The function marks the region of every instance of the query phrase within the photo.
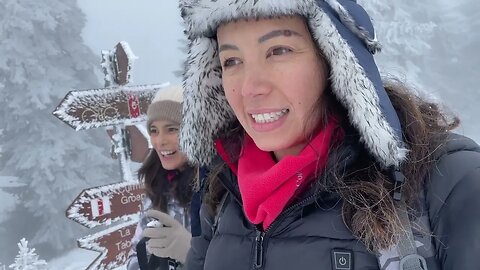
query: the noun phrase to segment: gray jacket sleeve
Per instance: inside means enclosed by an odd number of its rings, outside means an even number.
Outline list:
[[[187,255],[186,261],[183,270],[204,270],[204,262],[205,258],[210,242],[212,238],[213,226],[213,217],[208,214],[205,204],[203,202],[200,210],[200,214],[201,234],[198,236],[192,237],[191,243],[191,247]]]
[[[429,213],[437,256],[443,270],[464,269],[478,269],[480,263],[480,152],[464,150],[446,154],[441,158],[432,172],[430,181],[427,185],[427,202],[429,206]]]

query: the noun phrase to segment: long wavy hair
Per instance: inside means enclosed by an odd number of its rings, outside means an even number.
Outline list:
[[[320,114],[323,124],[333,114],[340,117],[342,121],[342,127],[345,131],[354,132],[347,135],[349,139],[331,148],[329,152],[329,159],[323,172],[312,187],[316,192],[323,191],[338,194],[343,201],[342,214],[344,222],[354,235],[363,242],[370,251],[385,249],[390,247],[397,242],[402,229],[391,194],[393,189],[389,173],[384,170],[380,166],[359,141],[359,137],[354,128],[349,124],[346,110],[333,96],[332,92],[327,89],[315,108],[314,113]],[[437,157],[437,152],[446,141],[448,132],[458,126],[459,122],[458,118],[450,114],[438,105],[416,94],[402,82],[392,77],[384,81],[385,88],[399,117],[402,127],[404,139],[409,151],[407,160],[403,163],[401,169],[407,179],[402,189],[402,195],[410,209],[413,209],[431,168]],[[217,177],[226,167],[224,163],[220,163],[213,168],[208,179],[205,201],[211,214],[215,212],[218,204],[226,190]],[[232,161],[237,161],[244,133],[239,123],[234,123],[229,133],[221,136],[229,142],[224,144]],[[346,167],[341,162],[352,141],[357,146],[358,152],[354,163]],[[313,134],[307,135],[308,140]]]
[[[170,181],[167,179],[168,171],[163,168],[160,160],[156,151],[153,149],[150,151],[142,165],[138,171],[138,176],[144,184],[147,195],[151,201],[153,208],[165,212],[167,212],[168,203],[172,196],[177,200],[182,207],[187,207],[190,205],[192,194],[193,181],[195,176],[195,169],[187,164],[184,170],[179,170],[175,172],[177,174],[174,181]]]

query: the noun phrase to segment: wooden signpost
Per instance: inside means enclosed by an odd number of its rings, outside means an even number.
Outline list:
[[[126,126],[127,137],[129,138],[129,145],[128,147],[130,150],[129,156],[132,161],[140,163],[145,159],[148,154],[149,150],[151,147],[145,137],[148,136],[148,132],[145,126],[134,125],[130,126]],[[113,129],[107,129],[108,134],[112,140],[115,133]],[[112,158],[116,159],[118,158],[114,151],[112,151]]]
[[[119,42],[112,51],[102,50],[102,65],[105,75],[105,88],[70,91],[52,113],[61,120],[76,130],[81,130],[102,127],[106,127],[113,143],[113,155],[119,160],[122,177],[122,182],[113,184],[90,188],[83,190],[67,209],[65,216],[89,228],[100,226],[112,226],[104,230],[78,240],[79,247],[100,252],[99,257],[86,269],[91,270],[110,270],[125,264],[138,219],[137,213],[141,210],[142,202],[146,195],[142,186],[130,170],[130,161],[142,162],[148,151],[149,142],[147,131],[134,124],[146,121],[147,108],[156,92],[166,85],[155,85],[125,86],[129,81],[132,62],[136,58],[126,42]],[[136,140],[137,149],[132,148],[132,140]],[[124,223],[112,225],[124,221]]]
[[[126,263],[127,257],[132,245],[131,241],[136,229],[137,220],[132,220],[130,221],[110,228],[105,230],[100,233],[91,235],[78,240],[79,247],[90,250],[100,252],[100,254],[95,261],[90,264],[87,269],[93,269],[104,270],[113,269],[123,265]]]
[[[61,120],[76,130],[79,130],[118,125],[132,125],[136,123],[146,121],[146,115],[147,109],[156,92],[164,86],[161,85],[144,85],[140,86],[120,86],[96,89],[70,91],[61,102],[53,114]]]
[[[146,195],[142,184],[133,184],[126,182],[122,182],[83,190],[67,209],[67,217],[89,228],[92,228],[101,225],[108,225],[120,220],[127,220],[133,218],[141,209],[143,200],[145,199]]]

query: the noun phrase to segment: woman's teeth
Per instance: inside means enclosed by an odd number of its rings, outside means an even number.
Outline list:
[[[161,155],[166,156],[172,155],[176,153],[176,151],[160,151]]]
[[[283,109],[283,110],[276,112],[267,113],[259,114],[251,114],[252,117],[256,123],[264,124],[265,123],[270,123],[276,121],[289,112],[289,110],[287,109]]]

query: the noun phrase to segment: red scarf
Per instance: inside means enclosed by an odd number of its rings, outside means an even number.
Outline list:
[[[166,176],[167,180],[171,183],[173,180],[178,174],[178,172],[176,171],[168,171]]]
[[[295,194],[301,190],[306,184],[317,178],[315,173],[321,173],[325,167],[328,156],[328,150],[331,142],[335,142],[343,137],[343,133],[339,132],[334,132],[338,126],[338,121],[333,117],[324,129],[318,132],[311,142],[296,156],[287,156],[277,163],[272,157],[270,152],[266,152],[259,149],[251,138],[247,134],[243,147],[243,152],[239,159],[238,164],[232,164],[227,157],[222,144],[217,141],[217,149],[222,157],[237,175],[241,195],[246,216],[253,224],[262,224],[264,229],[267,229],[293,198]]]

